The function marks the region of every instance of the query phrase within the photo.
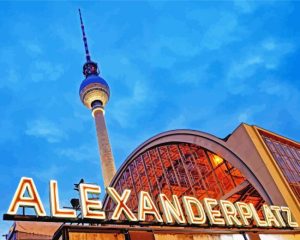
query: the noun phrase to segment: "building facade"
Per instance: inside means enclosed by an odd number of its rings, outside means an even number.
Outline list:
[[[209,134],[193,130],[177,130],[165,132],[152,137],[134,150],[119,169],[110,184],[120,194],[126,189],[131,189],[131,196],[126,203],[135,215],[138,211],[139,193],[145,191],[149,192],[163,218],[165,217],[158,196],[163,192],[169,199],[173,195],[178,196],[180,203],[183,196],[189,195],[201,200],[208,198],[228,200],[233,203],[238,202],[252,203],[259,215],[263,219],[261,207],[265,204],[272,205],[286,206],[290,208],[295,222],[300,222],[299,192],[300,144],[296,142],[261,128],[241,123],[226,139],[221,139]],[[61,225],[53,236],[47,238],[56,240],[79,239],[145,240],[184,239],[239,239],[243,240],[270,239],[291,239],[295,240],[300,238],[300,228],[278,228],[274,227],[258,228],[253,224],[246,228],[230,227],[221,227],[208,224],[202,226],[173,224],[158,224],[152,215],[147,216],[144,222],[131,223],[127,221],[125,215],[120,215],[120,221],[113,224],[102,224],[96,223],[79,225],[66,223]],[[116,206],[112,198],[106,195],[103,202],[103,208],[108,216],[111,215]]]

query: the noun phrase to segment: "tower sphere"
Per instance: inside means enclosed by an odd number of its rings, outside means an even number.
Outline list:
[[[82,102],[87,108],[92,109],[93,107],[93,103],[100,102],[103,108],[105,106],[109,99],[110,94],[110,90],[108,85],[106,81],[102,78],[96,74],[92,74],[87,76],[85,80],[81,83],[79,91],[80,97]]]

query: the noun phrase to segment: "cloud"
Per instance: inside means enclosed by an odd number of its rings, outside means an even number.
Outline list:
[[[233,2],[235,9],[239,11],[242,14],[254,14],[256,10],[265,6],[269,9],[268,10],[272,8],[272,5],[278,5],[278,1],[276,0],[259,1],[247,0],[234,0]],[[285,5],[291,1],[287,0],[285,1],[283,1],[280,3],[284,2]],[[280,10],[282,8],[281,6]]]
[[[36,169],[31,171],[31,174],[36,178],[44,182],[48,182],[49,180],[54,178],[60,173],[64,171],[64,169],[63,165],[60,164],[59,166],[55,165],[48,166],[44,167],[41,169]]]
[[[241,12],[242,13],[248,14],[253,13],[257,8],[259,3],[257,0],[256,2],[248,0],[235,0],[234,3],[235,8]]]
[[[37,60],[32,64],[31,69],[30,79],[35,82],[46,81],[54,81],[60,78],[64,71],[63,66],[59,64],[54,63],[47,61],[39,60]]]
[[[238,113],[238,117],[237,118],[239,122],[253,123],[252,122],[254,121],[255,117],[255,115],[260,113],[266,109],[266,104],[260,104],[262,105],[258,105],[252,106],[242,110],[242,111]]]
[[[17,69],[10,68],[6,70],[8,71],[8,76],[7,78],[9,83],[8,84],[8,85],[12,84],[16,84],[20,79],[20,75],[19,74],[16,70]]]
[[[103,55],[102,60],[105,65],[103,68],[109,74],[105,74],[105,79],[107,79],[112,90],[111,93],[111,98],[113,98],[106,108],[107,112],[107,117],[111,117],[116,122],[123,128],[133,126],[137,120],[143,118],[145,114],[149,112],[150,109],[143,107],[148,104],[154,106],[156,103],[158,95],[157,91],[153,90],[151,86],[152,82],[142,70],[138,61],[129,57],[125,57],[118,52],[112,52],[108,55]]]
[[[16,128],[16,127],[11,119],[3,118],[2,118],[0,122],[1,126],[1,132],[0,139],[0,143],[7,142],[11,141],[12,142],[18,139],[19,138],[18,131]]]
[[[154,131],[137,131],[134,129],[129,132],[129,131],[125,130],[120,133],[121,132],[113,132],[110,136],[112,148],[115,157],[116,167],[120,166],[133,150],[137,148],[138,146],[158,132]]]
[[[295,45],[291,42],[285,41],[280,40],[280,39],[269,38],[264,40],[258,50],[259,52],[260,50],[263,56],[263,63],[265,68],[270,69],[276,69],[280,64],[283,59],[286,55],[291,53],[295,51],[296,49]]]
[[[193,25],[197,31],[199,36],[199,42],[196,43],[201,49],[216,50],[233,41],[239,40],[240,33],[243,33],[243,30],[239,23],[238,15],[232,11],[229,11],[222,9],[221,10],[214,7],[215,8],[200,8],[187,12],[186,17],[191,20],[193,20]],[[196,33],[191,32],[192,33],[195,35]]]
[[[6,46],[0,48],[0,56],[1,72],[2,76],[6,76],[5,77],[2,82],[1,80],[0,83],[0,87],[8,87],[12,89],[16,88],[20,79],[20,75],[19,71],[22,66],[18,66],[18,64],[16,64],[18,61],[16,54],[12,47],[8,46]]]
[[[42,138],[46,140],[50,143],[54,143],[59,142],[67,137],[66,133],[62,131],[64,130],[55,123],[45,119],[37,119],[27,123],[27,128],[25,132],[28,136],[33,136],[38,138]]]
[[[37,43],[29,41],[22,41],[22,45],[29,55],[30,55],[34,57],[35,57],[42,54],[43,52],[43,51],[40,45]]]
[[[182,84],[183,85],[193,84],[195,86],[201,84],[209,79],[209,62],[210,64],[209,60],[208,62],[202,64],[198,63],[197,66],[193,66],[191,65],[185,70],[183,70],[177,73],[176,75],[178,76],[177,81],[177,82]]]
[[[258,87],[260,91],[265,93],[269,95],[273,95],[281,98],[282,99],[287,99],[295,92],[292,88],[291,86],[287,85],[287,84],[275,79],[267,79],[262,82],[261,83]]]
[[[224,12],[220,14],[218,14],[218,19],[215,23],[210,26],[204,34],[202,41],[202,46],[212,50],[213,49],[217,49],[230,42],[237,40],[238,38],[235,33],[238,28],[238,21],[236,16],[230,13]]]
[[[168,130],[179,129],[183,129],[188,127],[189,123],[189,122],[185,114],[180,114],[171,119],[169,123],[167,124],[166,129]]]
[[[81,33],[80,32],[80,28],[77,28],[76,31],[71,31],[75,28],[71,28],[69,27],[56,24],[51,26],[50,27],[51,33],[57,38],[55,39],[59,39],[63,45],[64,49],[69,49],[73,51],[74,51],[74,53],[82,54],[83,52],[83,46],[81,41],[80,40]],[[89,45],[91,45],[93,39],[89,39]]]
[[[258,86],[258,90],[272,99],[271,103],[269,104],[272,106],[272,110],[273,112],[286,111],[295,119],[299,119],[300,115],[299,107],[300,97],[300,93],[299,89],[294,86],[296,85],[286,82],[284,82],[278,79],[271,78],[265,80]],[[280,114],[278,114],[278,118],[280,118]]]
[[[98,151],[96,142],[92,142],[94,143],[78,146],[80,147],[73,148],[69,148],[57,149],[56,152],[58,155],[66,158],[70,160],[70,161],[79,162],[88,162],[93,163],[98,165],[99,163],[99,153]]]
[[[137,82],[134,82],[132,87],[133,88],[128,91],[132,91],[127,96],[117,99],[119,100],[114,101],[114,103],[110,111],[111,116],[122,126],[125,127],[132,123],[134,120],[138,115],[133,114],[134,108],[136,112],[138,106],[141,104],[145,104],[145,102],[149,100],[149,94],[151,90],[147,88],[147,86],[145,82],[139,81],[135,81]],[[139,111],[139,116],[141,116],[143,110]]]
[[[258,75],[258,71],[261,70],[266,73],[277,70],[282,62],[287,55],[295,51],[295,47],[293,43],[273,38],[268,38],[255,45],[250,46],[238,59],[233,61],[229,66],[228,74],[225,80],[231,92],[235,93],[242,93],[249,90],[247,87],[257,79],[257,77],[253,78],[253,76]]]
[[[201,48],[198,43],[191,42],[188,37],[184,36],[180,36],[168,35],[164,34],[152,40],[152,43],[148,45],[144,53],[143,59],[147,61],[154,67],[164,68],[168,68],[172,67],[175,62],[178,61],[178,56],[181,56],[181,58],[189,58],[193,57],[198,54]],[[172,23],[175,24],[177,23]]]

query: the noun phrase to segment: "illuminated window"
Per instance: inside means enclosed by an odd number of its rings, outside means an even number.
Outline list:
[[[300,145],[295,143],[271,134],[267,133],[263,131],[259,131],[264,141],[285,177],[294,193],[300,202]]]

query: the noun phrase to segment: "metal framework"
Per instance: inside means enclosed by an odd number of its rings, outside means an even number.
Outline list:
[[[265,201],[261,196],[240,171],[226,160],[209,150],[191,143],[174,142],[161,144],[150,148],[137,156],[126,165],[118,175],[118,180],[114,181],[112,185],[120,193],[125,189],[132,189],[131,197],[128,202],[128,206],[136,212],[138,209],[138,193],[143,190],[149,192],[159,208],[158,194],[163,193],[170,197],[174,194],[180,198],[184,195],[194,196],[200,200],[206,197],[218,199],[227,199],[233,202],[239,201],[250,202],[259,210],[261,206]],[[113,211],[115,205],[111,199],[107,198],[105,202],[105,210],[108,212]],[[148,220],[152,220],[150,216]]]

